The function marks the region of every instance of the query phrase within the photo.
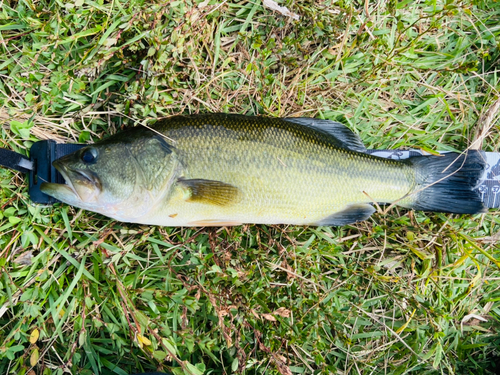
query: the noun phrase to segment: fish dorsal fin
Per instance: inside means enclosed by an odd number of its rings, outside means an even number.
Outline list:
[[[335,146],[346,149],[358,152],[366,152],[367,150],[359,136],[357,135],[344,125],[340,123],[329,120],[325,120],[312,118],[286,118],[283,120],[305,126],[329,135],[330,140],[333,140]]]
[[[349,206],[343,210],[335,213],[319,221],[314,225],[321,226],[340,226],[349,224],[368,219],[375,211],[374,207],[369,204],[354,204]]]
[[[234,186],[223,182],[203,179],[181,179],[177,180],[179,185],[184,191],[185,195],[185,200],[189,202],[196,202],[221,206],[225,206],[237,202],[240,196],[240,190]]]

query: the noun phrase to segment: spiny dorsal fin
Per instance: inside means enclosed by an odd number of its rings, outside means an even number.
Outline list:
[[[240,190],[234,186],[223,182],[203,179],[179,179],[178,184],[185,190],[186,196],[186,201],[203,203],[224,206],[237,202],[240,195]]]
[[[283,120],[305,126],[329,135],[331,140],[333,136],[333,141],[336,146],[342,148],[358,152],[366,152],[367,150],[360,138],[347,127],[341,123],[332,121],[312,118],[286,118]]]
[[[372,205],[368,204],[355,204],[349,206],[343,210],[339,212],[333,214],[325,218],[314,224],[318,226],[340,226],[349,224],[368,219],[372,214],[376,211]]]

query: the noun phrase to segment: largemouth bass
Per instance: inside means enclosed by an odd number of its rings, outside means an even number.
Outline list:
[[[136,126],[56,160],[53,164],[66,180],[66,184],[43,183],[41,188],[43,192],[65,203],[102,214],[120,221],[163,226],[221,226],[248,223],[309,225],[343,225],[367,219],[375,210],[373,203],[383,204],[394,203],[401,206],[421,210],[471,214],[486,211],[478,193],[473,191],[485,168],[484,155],[478,151],[470,151],[465,155],[450,153],[443,156],[420,156],[403,161],[391,160],[369,155],[359,137],[342,124],[326,120],[307,118],[268,118],[221,114],[210,115],[178,116],[159,121],[149,128]]]

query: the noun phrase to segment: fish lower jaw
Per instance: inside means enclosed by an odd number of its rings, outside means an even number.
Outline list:
[[[43,193],[48,195],[56,199],[68,204],[74,205],[78,205],[81,200],[79,196],[76,192],[72,186],[65,184],[49,183],[45,182],[41,184],[40,188]]]

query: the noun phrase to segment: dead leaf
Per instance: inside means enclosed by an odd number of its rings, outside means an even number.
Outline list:
[[[39,358],[39,352],[37,348],[35,348],[32,353],[30,357],[30,364],[33,368],[38,362]]]
[[[209,4],[210,0],[206,0],[198,4],[198,8],[203,9],[201,8],[205,8]]]
[[[32,264],[32,260],[33,254],[32,256],[32,251],[27,251],[19,255],[15,260],[14,258],[14,263],[21,265],[28,266]]]
[[[272,354],[274,360],[275,366],[276,364],[278,370],[281,375],[293,375],[290,369],[286,364],[286,358],[282,356],[275,353]]]
[[[257,318],[259,318],[259,316],[255,310],[253,309],[251,309],[250,312]]]
[[[461,322],[463,325],[470,326],[475,326],[479,324],[481,323],[479,322],[487,322],[489,317],[490,316],[483,316],[475,314],[469,314],[465,316],[464,316]]]
[[[271,314],[262,314],[262,317],[267,320],[275,322],[276,320],[276,318]]]
[[[299,20],[300,16],[290,11],[285,7],[279,6],[275,1],[271,0],[264,0],[263,3],[264,6],[270,9],[278,12],[285,16],[287,16],[295,20]]]
[[[29,341],[31,344],[35,344],[37,341],[39,337],[39,331],[38,329],[34,329],[31,333],[30,336]]]
[[[281,307],[279,308],[272,313],[275,315],[279,315],[279,316],[287,318],[290,317],[291,313],[291,311],[283,307]]]

